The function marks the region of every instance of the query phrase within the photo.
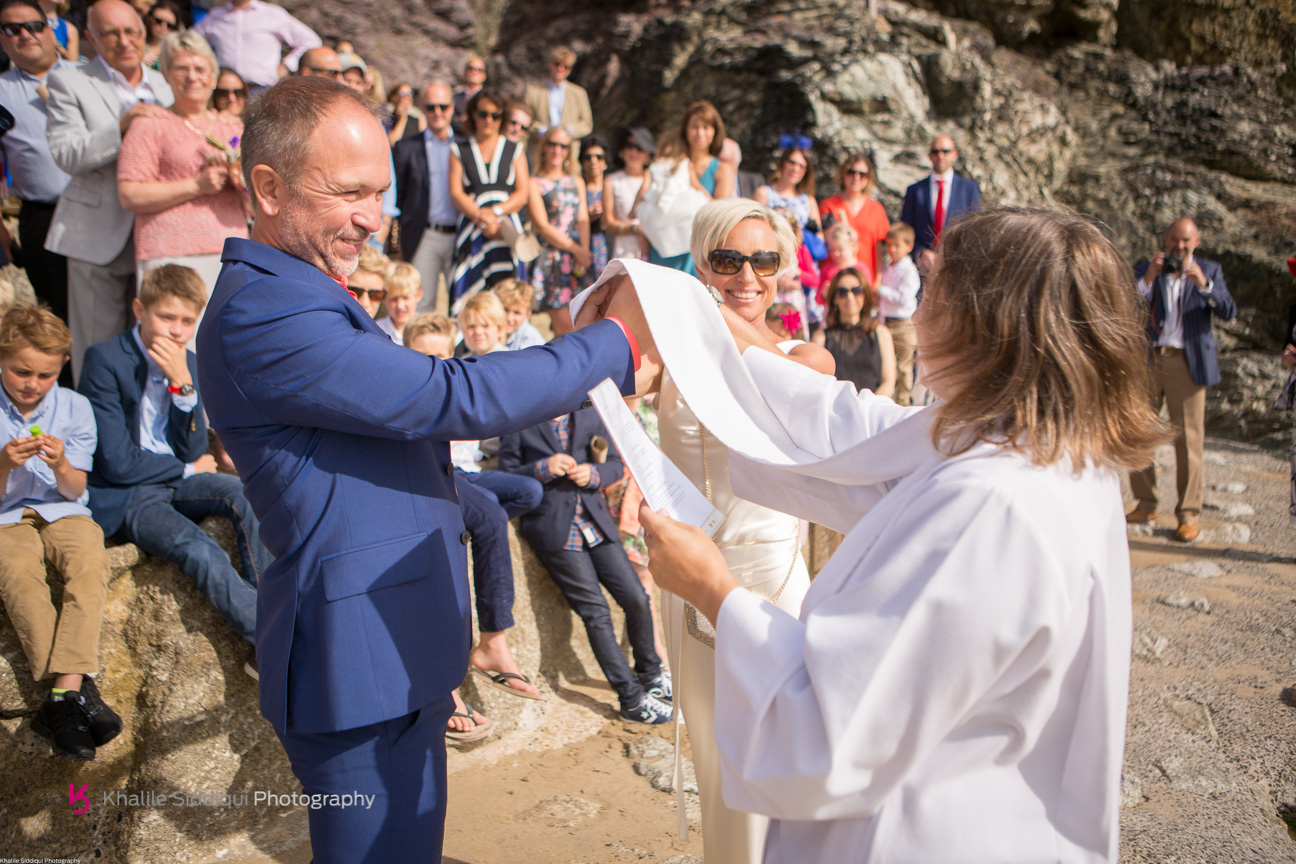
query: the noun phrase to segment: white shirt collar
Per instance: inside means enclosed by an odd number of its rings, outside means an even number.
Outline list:
[[[930,175],[930,179],[933,181],[938,180],[943,180],[947,185],[951,182],[955,172],[951,169],[943,174],[937,174],[933,171]]]

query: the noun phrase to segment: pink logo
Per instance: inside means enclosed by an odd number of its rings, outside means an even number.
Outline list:
[[[87,794],[88,784],[83,784],[78,791],[73,784],[69,783],[68,792],[68,800],[69,806],[73,807],[73,813],[77,815],[87,814],[90,808],[90,803]],[[81,809],[77,809],[77,801],[81,802]]]

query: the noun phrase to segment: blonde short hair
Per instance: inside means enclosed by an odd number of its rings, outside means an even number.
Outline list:
[[[710,201],[701,208],[694,217],[690,245],[690,251],[696,267],[710,269],[706,262],[711,251],[722,247],[731,232],[742,222],[748,219],[759,219],[770,225],[775,234],[777,250],[780,256],[780,271],[797,266],[796,248],[797,242],[788,221],[769,208],[752,200],[743,198],[728,198]]]
[[[404,345],[409,348],[418,337],[425,335],[438,335],[447,337],[453,343],[456,330],[454,322],[442,313],[425,313],[416,316],[407,323],[402,335]]]
[[[1144,326],[1146,316],[1130,286],[1130,265],[1099,229],[1078,214],[1023,208],[1003,208],[969,215],[948,227],[924,291],[923,305],[926,327],[940,336],[919,346],[931,367],[941,371],[930,379],[949,381],[952,396],[941,406],[932,429],[933,443],[950,455],[965,451],[981,440],[1026,453],[1038,465],[1049,465],[1068,457],[1078,472],[1088,463],[1133,469],[1145,468],[1168,435],[1148,399],[1148,352]]]
[[[169,34],[160,41],[159,70],[165,75],[169,70],[175,55],[182,52],[198,56],[206,60],[210,68],[213,85],[219,73],[219,65],[216,55],[204,37],[194,30],[186,30],[182,32]]]
[[[490,291],[480,291],[468,298],[464,303],[458,316],[458,321],[463,322],[466,317],[471,316],[482,318],[502,328],[506,325],[506,314],[503,304],[498,296]]]
[[[836,240],[837,241],[845,240],[857,246],[859,241],[858,232],[850,225],[843,221],[837,221],[828,230],[825,236],[825,242]]]
[[[67,357],[71,349],[72,339],[68,326],[49,309],[37,304],[23,303],[10,308],[0,320],[0,358],[4,358],[23,348],[30,347],[44,354]]]
[[[529,310],[534,306],[535,292],[533,286],[526,282],[513,278],[508,278],[496,283],[491,289],[500,299],[505,308],[512,306],[523,306]]]
[[[166,297],[173,297],[193,305],[195,312],[201,312],[207,303],[207,287],[201,276],[194,269],[176,264],[167,264],[145,272],[140,284],[139,299],[143,307],[148,308]]]
[[[553,48],[550,53],[550,60],[555,60],[570,66],[576,62],[577,56],[573,50],[565,46],[559,46]]]
[[[901,221],[892,224],[886,235],[887,239],[892,239],[913,244],[915,240],[915,233],[913,228],[906,223]]]
[[[390,299],[420,294],[422,290],[421,275],[415,266],[411,263],[402,261],[395,264],[384,280],[384,287],[387,293],[386,298]]]

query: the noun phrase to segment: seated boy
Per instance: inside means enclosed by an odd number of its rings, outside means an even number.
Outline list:
[[[403,345],[425,355],[445,359],[452,357],[457,333],[454,323],[442,313],[422,313],[413,318],[406,326],[403,333]]]
[[[913,250],[915,233],[912,228],[902,221],[892,225],[884,241],[889,263],[883,268],[877,294],[879,311],[884,323],[891,334],[896,358],[897,375],[895,401],[902,406],[910,404],[913,385],[916,344],[915,332],[911,319],[917,307],[917,299],[921,284],[918,270],[909,253]]]
[[[592,407],[502,437],[499,460],[501,470],[538,479],[545,485],[541,505],[521,518],[520,529],[584,624],[596,660],[620,700],[620,718],[629,722],[657,724],[671,720],[670,683],[655,648],[654,628],[649,598],[622,547],[617,525],[600,490],[621,478],[624,466],[614,448],[607,451],[605,463],[592,465],[591,442],[596,435],[606,441],[609,435]],[[628,666],[611,623],[610,612],[600,582],[623,609],[635,663],[634,672]]]
[[[534,301],[534,289],[529,283],[511,278],[495,284],[491,289],[501,301],[505,310],[506,320],[503,336],[507,350],[519,350],[526,347],[545,344],[545,340],[539,330],[529,321]]]
[[[457,325],[463,337],[463,341],[456,349],[455,356],[462,357],[488,354],[496,351],[507,350],[503,343],[503,335],[507,319],[504,307],[498,296],[490,291],[482,291],[467,298],[457,318]]]
[[[396,263],[384,282],[387,316],[377,320],[378,326],[398,344],[403,344],[403,331],[413,316],[418,303],[422,299],[421,277],[414,265],[407,262]]]
[[[273,559],[258,536],[259,524],[236,476],[217,473],[214,458],[208,454],[208,431],[200,396],[195,388],[196,356],[186,349],[206,301],[206,289],[197,272],[174,263],[146,272],[132,308],[138,323],[129,331],[86,350],[79,391],[90,400],[100,433],[90,481],[90,506],[107,536],[120,531],[145,552],[176,564],[248,643],[255,643],[257,580]],[[196,523],[211,515],[226,516],[233,523],[243,574],[241,578],[223,548]],[[244,670],[256,678],[254,666],[246,665]]]
[[[87,760],[122,730],[121,720],[103,701],[91,675],[97,671],[100,630],[110,569],[102,532],[87,506],[86,485],[97,438],[93,411],[84,397],[56,383],[71,348],[71,332],[51,311],[31,305],[13,306],[0,321],[0,440],[5,441],[0,456],[0,596],[37,682],[51,679],[51,688],[32,723],[33,729],[49,739],[58,755]],[[52,562],[65,577],[61,611],[52,604],[45,561]]]

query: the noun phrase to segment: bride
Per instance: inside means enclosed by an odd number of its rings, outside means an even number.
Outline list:
[[[726,447],[698,421],[668,372],[664,376],[657,408],[662,449],[726,518],[714,537],[729,569],[744,587],[795,616],[810,582],[800,548],[798,518],[737,498],[730,487]],[[688,728],[701,799],[704,853],[707,864],[755,864],[760,861],[767,821],[766,817],[727,808],[722,798],[719,761],[714,739],[714,658],[709,625],[679,598],[666,594],[664,616],[676,701]],[[746,199],[732,198],[709,202],[698,211],[692,226],[691,253],[700,279],[721,297],[723,305],[772,340],[764,316],[776,297],[778,272],[796,264],[795,240],[787,221],[766,207]],[[791,339],[776,347],[797,362],[830,375],[834,372],[832,356],[820,346]]]
[[[641,507],[654,577],[715,625],[715,733],[727,805],[770,815],[764,862],[1115,862],[1117,854],[1119,793],[1128,690],[1131,625],[1130,567],[1118,470],[1146,465],[1167,433],[1146,399],[1146,342],[1127,263],[1098,229],[1077,215],[1007,208],[968,216],[947,230],[915,321],[923,378],[941,401],[925,409],[906,409],[788,362],[767,335],[722,309],[741,356],[718,337],[700,351],[669,344],[660,302],[643,291],[640,302],[660,355],[685,394],[711,389],[716,398],[693,400],[700,421],[729,443],[730,480],[736,493],[848,532],[793,616],[742,585],[720,549],[702,532]],[[693,310],[723,332],[713,309]]]

